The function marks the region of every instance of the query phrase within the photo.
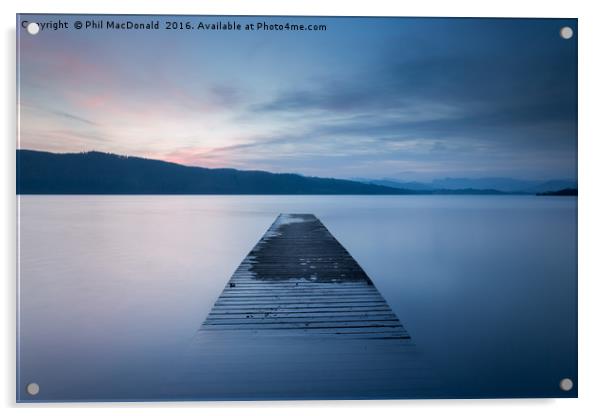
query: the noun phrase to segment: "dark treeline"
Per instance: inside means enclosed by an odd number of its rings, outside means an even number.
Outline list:
[[[561,190],[537,193],[537,196],[578,196],[578,190],[575,188],[566,188]]]
[[[245,171],[233,169],[212,169],[197,167],[190,167],[162,161],[96,152],[61,154],[28,150],[17,150],[17,194],[24,194],[354,194],[375,195],[398,194],[416,194],[412,191],[345,180],[311,177],[294,174],[278,174],[261,171]]]

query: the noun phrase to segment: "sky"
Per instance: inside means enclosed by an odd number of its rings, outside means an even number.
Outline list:
[[[509,177],[525,179],[574,179],[577,175],[577,21],[572,19],[507,19],[256,17],[178,17],[21,15],[22,20],[41,22],[70,22],[69,30],[43,30],[33,37],[23,29],[18,29],[18,66],[19,148],[58,152],[100,151],[165,160],[187,165],[290,172],[324,177],[418,180],[452,177]],[[164,30],[166,22],[172,20],[209,23],[235,21],[243,25],[257,22],[327,25],[326,31],[226,31]],[[95,19],[145,22],[151,20],[160,21],[161,30],[76,30],[72,23]],[[572,26],[575,36],[567,41],[558,34],[563,26]]]

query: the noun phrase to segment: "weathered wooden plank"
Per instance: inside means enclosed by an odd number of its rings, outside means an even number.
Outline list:
[[[337,315],[327,314],[321,314],[308,316],[304,314],[285,315],[281,314],[257,314],[253,315],[247,314],[238,314],[228,316],[218,315],[209,315],[205,323],[237,321],[244,322],[286,322],[290,321],[297,322],[309,322],[320,321],[326,319],[332,322],[338,321],[361,320],[397,319],[395,315],[390,313],[374,314],[359,315],[341,314]]]
[[[292,306],[289,304],[283,305],[260,305],[256,306],[244,305],[232,306],[215,304],[211,312],[213,312],[219,309],[227,309],[250,310],[254,309],[268,311],[284,311],[288,310],[296,312],[300,310],[307,309],[308,311],[315,312],[319,310],[330,311],[330,310],[349,311],[386,310],[390,311],[390,309],[386,303],[380,303],[375,305],[351,303],[349,304],[333,304],[325,305],[321,307],[319,306],[305,307],[296,305]]]
[[[360,293],[350,293],[346,292],[340,293],[332,292],[324,293],[320,291],[300,291],[292,290],[287,293],[285,292],[278,294],[264,291],[263,293],[257,293],[237,292],[233,291],[223,292],[219,299],[238,299],[251,298],[258,299],[256,298],[277,299],[290,299],[331,298],[343,297],[355,299],[356,298],[373,298],[382,299],[381,295],[376,292]]]
[[[268,287],[269,291],[268,294],[290,294],[292,289],[296,291],[293,293],[318,293],[335,294],[348,293],[352,294],[363,293],[379,293],[373,288],[343,288],[345,287],[337,288],[326,288],[320,287],[314,288],[306,286],[286,286],[282,287]],[[253,287],[238,286],[236,287],[224,289],[223,294],[234,294],[238,293],[249,294],[266,294],[266,289],[265,285],[260,285]]]
[[[302,309],[314,309],[332,306],[341,306],[352,307],[359,304],[367,306],[383,306],[387,304],[384,301],[380,302],[333,302],[327,303],[323,302],[319,303],[318,302],[310,303],[295,303],[291,302],[273,303],[268,302],[266,303],[254,303],[242,302],[244,303],[237,302],[233,303],[227,302],[220,302],[215,304],[216,307],[254,307],[259,308],[272,307],[276,308],[281,307],[286,307]]]
[[[302,314],[325,313],[350,313],[354,312],[358,313],[363,312],[391,312],[390,308],[385,305],[377,307],[371,306],[358,307],[360,306],[348,307],[299,308],[279,307],[281,308],[271,307],[255,307],[249,308],[241,307],[237,308],[225,307],[214,307],[210,314],[228,314],[245,313],[247,314],[260,313],[264,314],[269,313],[289,313]]]
[[[341,290],[340,292],[335,291],[313,290],[309,289],[303,290],[295,290],[291,295],[291,289],[287,290],[280,290],[266,293],[266,289],[261,291],[255,290],[251,291],[243,290],[237,292],[229,290],[222,293],[222,296],[235,297],[248,297],[252,296],[259,297],[288,297],[293,296],[297,297],[328,296],[339,296],[337,295],[346,296],[380,296],[379,292],[370,292]]]
[[[349,288],[351,289],[367,287],[371,287],[368,283],[354,284],[346,284],[339,281],[335,281],[328,283],[317,282],[314,280],[303,280],[292,277],[290,279],[290,283],[282,282],[274,282],[271,287],[275,289],[280,288],[310,288],[315,287],[312,285],[318,285],[314,288],[326,288],[326,285],[330,284],[332,289],[339,288],[337,289]],[[252,288],[265,287],[265,282],[258,282],[254,279],[250,278],[244,281],[236,279],[232,279],[228,282],[228,286],[233,287],[229,284],[233,282],[236,287],[247,287]]]
[[[384,310],[364,311],[343,311],[339,310],[321,311],[316,312],[312,311],[286,312],[278,310],[274,310],[263,312],[254,313],[244,312],[237,313],[227,312],[211,312],[207,318],[222,319],[245,318],[252,318],[257,316],[266,317],[264,318],[273,317],[310,318],[315,317],[330,316],[335,317],[339,316],[343,317],[352,316],[395,316],[395,314],[389,310],[383,309]]]
[[[353,333],[387,333],[406,334],[406,331],[398,326],[388,326],[384,325],[380,326],[327,326],[305,327],[297,325],[283,325],[272,325],[268,326],[258,325],[222,326],[208,325],[203,328],[204,331],[211,331],[215,330],[222,331],[240,331],[244,330],[249,331],[268,331],[272,330],[280,332],[289,331],[300,333],[312,332],[328,334]]]
[[[381,296],[368,295],[349,295],[345,296],[327,295],[292,295],[288,296],[220,296],[220,302],[229,303],[255,303],[255,301],[263,303],[268,302],[280,303],[284,302],[297,303],[341,303],[358,301],[359,302],[382,302],[383,300]]]
[[[356,304],[360,305],[369,304],[387,304],[382,298],[374,297],[343,297],[339,298],[333,297],[317,297],[313,298],[305,297],[293,297],[285,299],[273,298],[256,298],[250,297],[248,298],[227,298],[218,300],[214,305],[249,305],[253,304],[260,305],[279,305],[283,304],[287,305],[308,304],[322,304],[326,305],[337,304]]]
[[[392,313],[384,316],[352,316],[334,317],[330,316],[314,317],[265,317],[259,316],[247,318],[248,317],[232,318],[208,318],[205,322],[206,325],[233,325],[256,324],[270,324],[291,323],[310,324],[337,323],[346,324],[350,322],[398,322],[397,318]]]
[[[213,328],[223,326],[230,328],[256,329],[279,328],[301,328],[305,329],[320,328],[402,328],[397,319],[390,319],[386,320],[377,320],[369,321],[363,320],[333,321],[329,320],[323,321],[313,321],[291,322],[287,320],[276,320],[276,322],[272,322],[258,321],[254,323],[246,322],[236,323],[224,322],[206,321],[205,326]]]
[[[334,291],[338,293],[341,291],[354,291],[367,292],[374,291],[379,292],[372,286],[364,285],[360,286],[354,285],[343,285],[338,283],[334,283],[330,285],[321,283],[309,282],[302,284],[280,284],[274,283],[268,285],[265,283],[243,283],[235,281],[230,281],[224,290],[233,291],[241,291],[245,290],[250,291],[265,291],[266,287],[271,291],[288,291],[292,289],[296,291],[310,290],[317,291]]]

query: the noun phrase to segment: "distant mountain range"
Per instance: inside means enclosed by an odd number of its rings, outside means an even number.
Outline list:
[[[233,169],[214,169],[185,166],[170,162],[98,152],[72,153],[61,154],[29,150],[17,150],[17,194],[281,194],[309,194],[392,195],[419,194],[496,194],[519,193],[532,194],[557,191],[568,188],[576,188],[576,181],[523,181],[501,178],[468,179],[448,178],[427,183],[398,181],[389,179],[377,180],[362,179],[353,180],[313,177],[287,173],[272,173],[264,171],[248,171]]]
[[[353,179],[365,183],[376,184],[384,186],[417,191],[429,191],[438,192],[444,190],[452,191],[471,190],[494,190],[503,193],[526,194],[533,194],[558,191],[564,189],[577,188],[577,181],[562,179],[541,181],[527,180],[522,180],[510,178],[490,177],[492,178],[450,178],[438,179],[428,182],[412,182],[398,181],[394,179],[387,179],[375,180],[359,178]]]

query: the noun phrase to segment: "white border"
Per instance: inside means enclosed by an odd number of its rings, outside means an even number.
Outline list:
[[[602,232],[600,225],[602,178],[598,160],[601,148],[600,109],[602,62],[599,43],[602,38],[602,16],[594,1],[545,1],[509,0],[493,2],[464,0],[444,1],[425,0],[412,2],[376,0],[363,1],[293,0],[231,0],[211,1],[195,0],[89,0],[77,3],[69,0],[38,1],[28,0],[0,2],[2,29],[2,108],[3,144],[1,152],[2,180],[1,228],[3,237],[0,243],[3,271],[2,311],[2,376],[0,380],[1,403],[11,414],[16,411],[31,413],[42,407],[47,414],[128,414],[141,412],[162,415],[168,410],[170,414],[195,414],[211,409],[212,414],[227,414],[242,413],[256,415],[315,413],[319,416],[341,411],[352,416],[376,411],[383,414],[397,414],[404,412],[429,415],[444,412],[448,415],[465,414],[507,415],[514,412],[551,415],[590,414],[602,408],[600,394],[601,310],[602,271],[598,260],[600,248],[596,241]],[[15,293],[16,257],[15,138],[16,131],[15,88],[15,16],[16,12],[86,13],[207,14],[337,15],[358,16],[366,15],[509,17],[579,17],[579,291],[579,399],[532,400],[359,401],[331,402],[168,403],[15,405]]]

